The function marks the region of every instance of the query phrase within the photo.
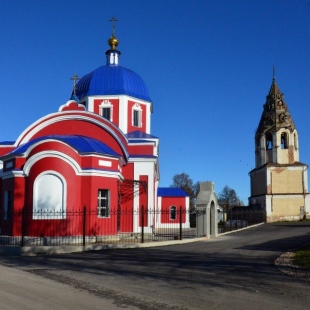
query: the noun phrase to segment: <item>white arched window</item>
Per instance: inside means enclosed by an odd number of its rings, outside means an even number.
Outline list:
[[[170,209],[170,220],[176,220],[176,207],[175,206],[171,206]]]
[[[142,109],[139,103],[135,103],[132,110],[132,125],[136,127],[142,127]]]
[[[100,111],[100,115],[104,117],[106,119],[112,122],[113,122],[113,107],[112,103],[108,100],[104,100],[99,107]]]
[[[45,172],[39,175],[36,179],[34,183],[33,194],[33,219],[62,219],[66,217],[66,207],[65,203],[66,191],[66,183],[64,179],[61,175],[56,172],[52,171],[53,172]]]

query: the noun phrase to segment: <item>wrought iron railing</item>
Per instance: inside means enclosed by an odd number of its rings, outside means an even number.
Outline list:
[[[171,213],[168,209],[162,210],[156,210],[142,207],[137,210],[120,210],[116,208],[110,210],[107,217],[100,216],[97,211],[91,211],[84,207],[73,211],[61,212],[27,211],[26,208],[20,211],[7,213],[0,213],[0,246],[44,246],[77,245],[129,244],[175,240],[179,240],[196,237],[199,231],[199,236],[207,235],[208,226],[201,229],[195,224],[208,225],[208,220],[196,221],[201,216],[206,217],[207,213],[194,210],[186,210],[179,207]],[[218,212],[218,232],[220,233],[241,228],[265,221],[265,213],[260,211],[243,211],[234,212]]]

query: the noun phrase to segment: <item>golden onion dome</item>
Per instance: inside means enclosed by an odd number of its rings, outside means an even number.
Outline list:
[[[119,41],[118,43],[118,40],[114,35],[113,33],[112,36],[109,38],[108,43],[112,50],[115,50],[117,45],[118,45]]]

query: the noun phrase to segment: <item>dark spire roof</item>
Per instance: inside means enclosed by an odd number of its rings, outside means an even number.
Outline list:
[[[292,131],[295,129],[294,123],[289,111],[286,103],[284,99],[284,95],[281,91],[277,84],[275,75],[275,71],[273,69],[273,78],[271,86],[268,94],[266,98],[266,102],[263,107],[264,108],[259,125],[257,130],[256,135],[260,135],[264,134],[268,131],[275,132],[282,128],[286,128]]]

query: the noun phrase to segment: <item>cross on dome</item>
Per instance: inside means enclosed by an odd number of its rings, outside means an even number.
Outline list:
[[[115,31],[114,33],[115,27],[115,22],[119,21],[114,17],[113,17],[108,21],[112,22],[112,35],[108,41],[108,43],[111,48],[111,50],[116,50],[116,46],[118,45],[118,40],[115,36]]]
[[[73,95],[76,95],[76,85],[78,80],[80,80],[80,79],[77,74],[74,74],[72,78],[69,79],[74,81],[73,86]]]
[[[114,36],[115,22],[119,21],[114,17],[113,17],[109,20],[112,24],[112,36]]]

